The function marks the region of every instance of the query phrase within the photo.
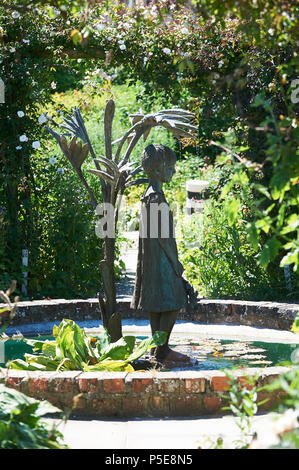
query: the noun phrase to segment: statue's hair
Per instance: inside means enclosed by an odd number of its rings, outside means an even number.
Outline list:
[[[169,147],[159,144],[152,144],[147,146],[143,152],[141,158],[143,170],[148,174],[155,172],[155,170],[159,169],[168,163],[175,163],[176,159],[175,153]]]

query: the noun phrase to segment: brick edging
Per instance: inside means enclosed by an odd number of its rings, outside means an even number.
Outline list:
[[[72,415],[102,417],[164,417],[197,416],[211,414],[221,415],[226,413],[221,409],[226,403],[222,395],[227,389],[228,384],[227,378],[223,372],[214,370],[196,371],[164,372],[151,371],[143,372],[82,372],[78,371],[60,372],[34,372],[0,369],[0,381],[5,384],[37,399],[46,400],[66,412],[72,411]],[[240,369],[232,371],[237,381],[242,387],[249,386],[246,377],[250,375],[258,377],[256,384],[259,388],[290,369],[286,367],[277,367]],[[281,401],[282,392],[269,393],[261,390],[258,394],[257,402],[267,399],[269,400],[261,406],[260,410],[268,410]]]

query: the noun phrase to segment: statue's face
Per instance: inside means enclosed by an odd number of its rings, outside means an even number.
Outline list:
[[[171,162],[173,163],[166,163],[161,170],[160,175],[162,183],[163,182],[170,182],[170,181],[175,173],[175,162]]]

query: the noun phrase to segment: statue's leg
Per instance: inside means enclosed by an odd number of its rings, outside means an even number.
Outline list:
[[[150,321],[152,336],[157,331],[161,331],[160,326],[161,313],[159,312],[153,312],[151,313],[150,314]],[[153,358],[156,354],[156,349],[158,348],[153,348],[150,350],[150,354]]]
[[[153,311],[150,315],[150,320],[152,335],[157,331],[164,331],[168,332],[166,341],[163,346],[160,346],[152,350],[151,351],[151,355],[155,356],[159,361],[164,359],[168,354],[171,351],[168,345],[170,335],[176,320],[178,311],[170,311],[162,313]]]
[[[190,358],[185,355],[172,350],[169,346],[169,339],[178,315],[178,310],[174,311],[170,311],[161,313],[151,313],[150,318],[152,333],[153,335],[155,331],[164,331],[168,332],[166,341],[163,345],[156,348],[152,351],[152,355],[154,355],[157,361],[165,363],[185,363],[190,362]]]

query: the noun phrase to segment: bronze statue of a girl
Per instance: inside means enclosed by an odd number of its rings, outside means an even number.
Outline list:
[[[156,360],[163,363],[173,363],[191,361],[188,357],[170,349],[168,343],[170,335],[180,310],[186,307],[187,303],[195,300],[196,296],[192,288],[182,276],[184,268],[178,259],[178,252],[174,233],[173,216],[162,189],[162,184],[170,181],[175,171],[176,155],[170,148],[159,144],[153,144],[146,147],[142,155],[142,166],[149,179],[149,184],[142,198],[137,269],[134,292],[131,304],[132,308],[149,312],[152,335],[157,331],[168,331],[167,341],[163,346],[157,347],[154,353]]]

